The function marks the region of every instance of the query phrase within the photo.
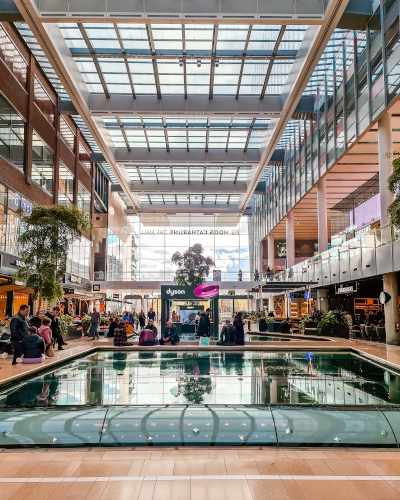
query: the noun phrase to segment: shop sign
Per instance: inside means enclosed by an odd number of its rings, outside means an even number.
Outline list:
[[[63,291],[65,295],[69,295],[74,294],[74,289],[70,288],[63,288]]]
[[[93,292],[100,292],[100,285],[93,285]]]
[[[371,226],[370,224],[360,229],[355,231],[355,236],[363,234],[368,232],[371,231]]]
[[[82,278],[71,274],[70,277],[70,281],[73,283],[81,284],[82,282]]]
[[[207,300],[212,298],[214,299],[219,297],[219,286],[217,285],[184,286],[173,286],[161,285],[161,299],[173,299],[177,300],[182,299],[184,300],[189,299],[202,299]]]
[[[275,296],[274,299],[274,313],[277,317],[278,316],[282,317],[283,313],[283,298],[278,296]]]
[[[240,234],[238,230],[230,230],[232,231],[224,230],[211,229],[205,230],[207,229],[201,230],[190,230],[172,229],[168,230],[164,229],[157,229],[153,230],[147,229],[149,230],[142,230],[140,234],[150,234],[167,235],[165,234],[174,235],[227,235],[229,234],[236,235]]]
[[[120,298],[120,294],[115,294],[114,292],[113,297],[113,299],[119,299]]]
[[[391,299],[391,295],[383,291],[381,291],[379,297],[379,301],[381,304],[385,304],[389,302]]]
[[[356,291],[357,291],[352,284],[347,286],[341,286],[336,290],[336,294],[340,294],[353,293]]]

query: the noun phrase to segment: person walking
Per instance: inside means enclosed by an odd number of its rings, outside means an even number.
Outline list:
[[[203,311],[200,315],[200,318],[197,331],[197,335],[201,337],[201,336],[208,337],[210,336],[210,320],[208,315]]]
[[[139,324],[141,331],[144,328],[146,320],[145,315],[142,309],[139,316]]]
[[[166,342],[171,342],[171,345],[175,345],[176,342],[179,342],[179,335],[177,329],[175,325],[173,325],[171,321],[167,321],[167,325],[163,331],[163,332],[160,339],[160,345],[165,345]]]
[[[20,358],[23,353],[22,348],[22,341],[24,337],[28,335],[28,326],[27,317],[29,314],[30,309],[28,305],[21,305],[18,313],[14,315],[11,321],[10,325],[10,329],[11,335],[10,339],[14,354],[13,356],[12,365],[17,365],[17,358]]]
[[[58,350],[64,350],[62,346],[67,344],[64,340],[61,333],[58,320],[58,317],[60,313],[60,307],[58,306],[54,306],[51,312],[48,312],[44,315],[47,317],[51,320],[51,323],[50,328],[52,332],[52,338],[55,340],[53,341],[58,343]]]
[[[91,325],[89,331],[89,332],[93,338],[99,340],[99,332],[100,318],[100,314],[97,310],[95,306],[92,313],[91,314]]]
[[[233,324],[235,328],[236,332],[236,338],[235,345],[244,345],[244,323],[242,319],[242,313],[238,312],[235,317]]]

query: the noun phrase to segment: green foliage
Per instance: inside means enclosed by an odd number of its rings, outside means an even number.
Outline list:
[[[302,329],[306,328],[308,325],[313,324],[317,324],[320,322],[324,315],[325,314],[321,311],[316,310],[305,316],[304,316],[300,322]]]
[[[103,316],[101,316],[100,319],[100,324],[103,325],[107,325],[109,322],[109,317]]]
[[[329,311],[324,314],[319,322],[317,328],[320,333],[324,326],[328,326],[332,327],[336,325],[347,326],[348,324],[346,316],[346,311],[342,310],[333,310]]]
[[[190,285],[194,286],[203,284],[210,271],[210,267],[216,266],[214,262],[210,257],[204,257],[203,252],[203,248],[201,244],[196,244],[187,249],[182,255],[179,251],[174,253],[171,260],[173,264],[177,265],[178,267],[174,281],[177,285]]]
[[[177,397],[182,395],[189,404],[202,404],[204,394],[210,394],[212,391],[212,385],[210,379],[206,377],[186,377],[180,376],[182,377],[177,378],[178,386],[170,390],[171,394]]]
[[[86,316],[85,314],[82,318],[82,323],[90,323],[91,321],[91,316],[86,314]]]
[[[73,324],[73,319],[70,315],[66,314],[61,314],[59,318],[59,325],[60,331],[63,336],[67,334],[68,332],[68,326],[72,324]]]
[[[391,224],[392,224],[397,228],[395,229],[400,229],[400,197],[396,195],[400,192],[400,152],[395,152],[393,153],[387,153],[385,157],[393,160],[393,170],[392,174],[388,177],[387,185],[389,190],[395,197],[394,201],[389,205],[387,212]]]
[[[66,271],[67,256],[69,248],[77,239],[81,237],[83,232],[91,232],[92,226],[89,216],[74,206],[53,205],[49,207],[35,206],[30,215],[20,210],[16,213],[24,230],[17,240],[21,249],[20,254],[20,260],[24,263],[24,267],[20,268],[14,276],[14,280],[24,283],[26,287],[34,290],[34,299],[39,298],[39,307],[40,309],[43,296],[50,301],[62,298],[63,294],[61,281]]]

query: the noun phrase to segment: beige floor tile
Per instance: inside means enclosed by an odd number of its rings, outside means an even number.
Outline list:
[[[130,468],[127,475],[128,477],[132,477],[139,476],[142,469],[143,468],[144,460],[133,460]]]
[[[248,482],[251,492],[253,500],[291,500],[290,496],[282,481],[278,479],[279,480],[248,480]]]
[[[163,451],[162,459],[171,459],[175,460],[178,459],[182,460],[183,459],[187,460],[188,459],[192,460],[199,459],[209,459],[209,451],[207,450],[167,450],[169,451]]]
[[[284,459],[288,458],[284,451],[270,450],[238,450],[240,458],[248,459],[252,458],[253,459],[271,459],[269,458],[278,459]]]
[[[354,452],[357,457],[362,460],[400,460],[400,452],[395,451],[393,452],[378,451],[374,452]]]
[[[56,455],[52,461],[60,461],[64,462],[71,461],[82,461],[85,456],[88,452],[61,452],[56,454]]]
[[[191,493],[190,500],[253,500],[247,481],[234,479],[230,481],[220,480],[213,480],[191,479]]]
[[[191,492],[190,491],[190,480],[184,480],[176,481],[170,480],[164,481],[159,479],[156,483],[153,495],[152,500],[186,500],[190,499]]]
[[[286,450],[285,453],[287,457],[287,458],[292,459],[298,459],[299,457],[296,451],[290,450]]]
[[[358,459],[357,454],[356,456],[353,452],[347,451],[335,451],[335,454],[341,459],[345,459],[343,460],[350,459],[354,460]]]
[[[210,475],[227,475],[225,461],[221,459],[216,459],[212,460],[208,459],[201,459],[197,460],[175,460],[174,475],[177,476],[187,476]]]
[[[239,454],[237,450],[210,450],[210,459],[240,459]],[[247,457],[247,459],[251,458],[252,457]]]
[[[305,461],[298,459],[296,460],[288,459],[266,460],[256,459],[256,462],[261,475],[313,475],[311,468],[307,465]]]
[[[36,464],[36,465],[27,475],[27,477],[59,477],[65,470],[70,464],[70,462],[41,462]]]
[[[376,460],[376,459],[372,461],[383,469],[390,475],[400,475],[400,461],[394,460]],[[1,467],[0,470],[1,472]]]
[[[10,500],[23,500],[29,495],[31,491],[38,484],[36,483],[24,483],[10,498]]]
[[[142,483],[139,481],[117,481],[111,482],[110,480],[107,484],[101,497],[101,500],[122,500],[126,499],[133,500],[137,500],[138,498]]]
[[[0,462],[2,461],[9,456],[9,453],[0,453]]]
[[[400,481],[396,480],[385,479],[385,483],[386,482],[399,492],[400,492]]]
[[[101,460],[105,452],[95,451],[91,451],[86,453],[82,460],[85,461],[92,461]]]
[[[118,476],[116,477],[126,476],[131,466],[132,462],[131,460],[123,460],[119,461],[83,461],[79,467],[73,475],[73,477],[107,477]]]
[[[311,460],[305,460],[306,463],[310,468],[315,475],[322,476],[334,476],[335,474],[331,468],[322,460],[317,460],[313,459]]]
[[[155,451],[152,451],[151,454],[151,459],[162,459],[163,451],[159,450]]]
[[[256,475],[260,474],[258,468],[254,459],[242,459],[236,458],[238,459],[225,459],[226,470],[228,475]]]
[[[142,468],[139,476],[170,476],[174,475],[174,460],[153,460],[145,460]]]
[[[92,488],[95,483],[94,481],[89,482],[78,482],[73,483],[71,487],[66,494],[63,500],[85,500]]]
[[[319,480],[297,480],[296,482],[306,499],[307,500],[366,500],[366,496],[350,481],[343,481],[337,480],[331,481],[327,480],[325,481]]]
[[[8,500],[21,488],[22,484],[23,483],[1,483],[0,492],[0,500]]]
[[[84,462],[80,461],[72,461],[63,472],[64,473],[60,474],[60,477],[73,477],[74,474],[81,465]]]
[[[26,452],[22,453],[11,453],[3,460],[6,462],[12,462],[16,461],[18,462],[22,461],[29,462],[27,461],[35,462],[48,461],[53,461],[54,457],[58,454],[57,452],[51,453],[53,452]]]
[[[292,480],[288,480],[284,479],[282,481],[284,485],[290,496],[291,500],[305,500],[305,498],[303,494],[297,484],[296,481]]]
[[[142,482],[142,484],[139,495],[138,500],[152,500],[155,487],[156,483],[156,481],[147,480]],[[189,500],[190,496],[188,499]]]
[[[28,462],[25,466],[20,469],[17,473],[13,475],[13,477],[18,478],[23,478],[28,477],[28,475],[38,464],[38,462]]]
[[[369,474],[357,464],[354,460],[349,460],[345,459],[340,461],[332,460],[326,460],[325,462],[334,473],[339,476],[365,476]]]
[[[389,475],[385,470],[380,467],[374,462],[371,460],[355,460],[355,463],[358,465],[370,475],[374,475],[383,476]]]
[[[48,482],[46,483],[38,483],[34,489],[30,492],[29,496],[29,500],[47,500],[53,493],[57,487],[59,483]]]
[[[85,500],[100,500],[101,495],[102,495],[107,484],[107,482],[103,481],[105,482],[95,482],[89,492]],[[118,499],[117,499],[115,500],[120,500]]]
[[[0,476],[1,478],[5,478],[14,477],[14,475],[18,473],[23,467],[27,465],[28,462],[24,461],[23,463],[22,461],[16,462],[8,462],[4,461],[1,463],[0,472]]]
[[[68,491],[74,483],[70,482],[64,482],[62,483],[57,483],[58,485],[52,494],[49,498],[49,500],[62,500],[67,493]]]
[[[101,461],[110,460],[132,460],[137,459],[141,460],[146,459],[150,459],[152,452],[150,451],[106,451]]]
[[[333,451],[324,451],[324,452],[328,459],[333,460],[340,460],[341,458]]]
[[[322,451],[296,451],[298,458],[306,460],[321,460],[328,459],[328,456]]]
[[[370,500],[400,500],[400,492],[399,492],[389,484],[385,481],[381,481],[373,480],[375,481],[365,480],[358,480],[354,481],[354,485]]]

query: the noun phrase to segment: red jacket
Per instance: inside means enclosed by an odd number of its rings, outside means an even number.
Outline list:
[[[50,328],[49,326],[45,326],[43,325],[38,329],[38,333],[40,337],[44,340],[46,346],[50,344],[51,342],[52,333]]]
[[[144,329],[140,334],[139,341],[139,345],[141,345],[144,343],[142,342],[149,341],[154,342],[155,336],[155,335],[153,331],[148,329]]]

